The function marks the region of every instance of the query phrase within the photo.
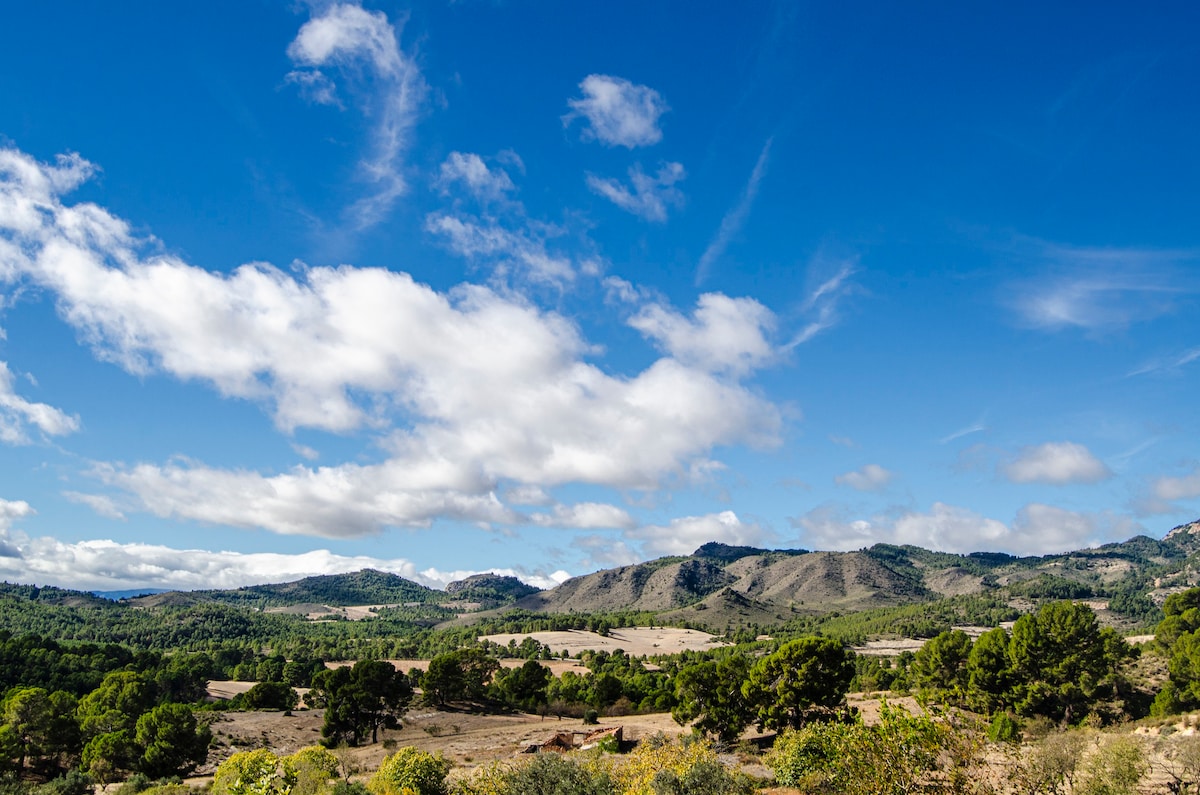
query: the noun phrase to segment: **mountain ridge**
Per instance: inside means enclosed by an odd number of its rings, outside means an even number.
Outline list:
[[[223,590],[167,591],[122,599],[118,604],[139,608],[186,607],[210,603],[259,609],[309,604],[342,607],[389,604],[435,606],[442,610],[478,610],[461,617],[468,622],[513,609],[535,613],[585,614],[624,611],[654,613],[666,621],[690,621],[716,627],[784,621],[800,616],[898,606],[974,594],[1002,593],[1013,599],[1061,598],[1112,598],[1122,606],[1150,610],[1170,593],[1200,582],[1200,520],[1175,527],[1160,540],[1142,534],[1120,542],[1049,555],[1021,557],[1004,553],[948,553],[910,545],[879,544],[847,552],[763,549],[712,542],[701,545],[692,555],[666,557],[577,576],[544,592],[507,575],[479,574],[451,583],[445,591],[428,588],[396,574],[371,569]],[[51,587],[4,584],[0,597],[82,606],[112,604],[91,593]]]

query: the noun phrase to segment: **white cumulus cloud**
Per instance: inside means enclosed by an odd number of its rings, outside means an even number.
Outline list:
[[[1128,517],[1105,512],[1077,512],[1038,503],[1030,503],[1021,508],[1009,524],[962,507],[935,502],[927,512],[899,508],[871,518],[851,518],[843,507],[826,504],[790,520],[802,533],[804,542],[819,549],[848,550],[866,547],[876,543],[908,544],[949,552],[1002,551],[1024,555],[1050,554],[1128,538],[1143,531]]]
[[[591,502],[586,502],[572,505],[557,505],[551,513],[536,513],[531,516],[533,523],[540,526],[562,528],[585,529],[632,528],[636,524],[633,518],[624,510],[613,505]]]
[[[1200,467],[1189,474],[1176,477],[1161,477],[1154,482],[1153,489],[1154,495],[1160,499],[1170,501],[1192,499],[1200,497]]]
[[[647,556],[676,555],[689,555],[705,543],[718,542],[733,545],[760,546],[769,535],[757,524],[743,522],[732,510],[718,513],[672,519],[667,526],[645,526],[625,533],[627,538],[641,542],[641,546]]]
[[[29,401],[16,393],[13,376],[6,363],[0,360],[0,441],[10,444],[22,444],[28,441],[28,430],[31,426],[50,436],[60,436],[77,431],[80,426],[80,418],[44,403]]]
[[[163,545],[95,540],[67,542],[51,537],[30,537],[17,533],[0,545],[0,576],[9,580],[87,590],[167,589],[171,590],[228,589],[257,584],[287,582],[306,577],[354,572],[366,568],[394,573],[432,588],[444,588],[447,583],[481,572],[472,570],[442,571],[432,568],[421,569],[405,558],[385,559],[363,556],[344,556],[322,549],[299,553],[248,553],[174,548]],[[550,572],[503,568],[488,571],[516,577],[538,588],[550,588],[568,578],[567,571]],[[4,501],[0,501],[0,517],[4,516]],[[6,555],[2,547],[10,548]]]
[[[775,326],[775,317],[769,309],[751,298],[732,298],[720,293],[705,293],[700,296],[695,310],[690,318],[669,307],[658,304],[648,304],[629,320],[630,325],[655,342],[666,352],[683,363],[714,372],[727,372],[740,375],[761,367],[773,357],[775,352],[766,336]]]
[[[669,108],[658,92],[646,86],[635,84],[626,79],[605,75],[591,74],[578,85],[584,96],[567,100],[572,111],[562,117],[564,125],[569,125],[574,119],[582,117],[588,123],[583,132],[584,140],[598,140],[606,145],[633,148],[658,143],[662,137],[659,119]]]
[[[1099,482],[1112,476],[1111,470],[1084,446],[1076,443],[1063,441],[1047,443],[1023,448],[1018,457],[1002,467],[1002,472],[1007,479],[1015,483],[1042,483],[1054,485],[1062,485]]]
[[[422,526],[442,517],[488,523],[521,521],[495,494],[505,486],[549,487],[574,482],[626,489],[655,489],[667,480],[714,469],[710,451],[725,444],[776,444],[780,412],[737,379],[764,354],[752,326],[768,317],[755,303],[708,296],[678,333],[662,334],[672,353],[631,374],[611,374],[586,359],[595,351],[574,324],[556,312],[540,310],[515,293],[468,283],[441,293],[405,274],[379,268],[311,268],[288,274],[265,264],[247,264],[225,274],[196,267],[131,234],[128,223],[93,204],[65,205],[60,195],[92,170],[75,156],[48,166],[12,149],[0,151],[0,278],[34,283],[54,296],[60,315],[100,357],[138,375],[161,374],[209,385],[223,396],[260,402],[286,433],[302,427],[341,432],[367,428],[384,437],[385,461],[298,468],[275,474],[214,468],[185,458],[162,463],[99,464],[93,474],[117,494],[113,509],[292,533],[347,536],[395,525]],[[720,326],[726,320],[742,339],[705,354],[688,335],[704,337]]]
[[[515,186],[507,172],[498,167],[491,168],[479,154],[454,151],[450,153],[439,168],[438,186],[447,194],[452,185],[461,185],[476,199],[483,202],[501,199],[507,194],[515,190]]]

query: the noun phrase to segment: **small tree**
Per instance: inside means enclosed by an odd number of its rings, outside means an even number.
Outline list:
[[[253,710],[292,710],[298,705],[298,696],[295,690],[288,684],[281,682],[262,681],[256,684],[236,699],[245,708]]]
[[[358,661],[352,668],[343,667],[322,672],[313,678],[312,703],[326,708],[322,732],[323,744],[334,746],[344,742],[357,746],[368,734],[373,742],[377,742],[379,728],[397,728],[400,724],[400,718],[411,699],[413,690],[408,678],[385,661]]]
[[[424,697],[427,703],[443,705],[450,701],[481,700],[485,697],[487,686],[500,663],[480,648],[466,648],[437,655],[431,661],[421,681]]]
[[[168,703],[155,708],[138,719],[136,726],[135,743],[143,751],[137,765],[140,771],[154,778],[161,778],[188,772],[205,760],[211,735],[209,727],[199,725],[191,709],[183,704]]]
[[[672,711],[672,718],[682,726],[694,721],[693,730],[715,737],[723,742],[732,742],[737,739],[750,721],[751,709],[742,687],[748,676],[749,664],[745,655],[734,655],[719,661],[707,660],[684,666],[675,677],[675,693],[678,704]]]
[[[756,711],[759,729],[797,728],[805,724],[807,712],[813,707],[832,708],[841,705],[850,682],[854,675],[853,653],[846,651],[838,641],[828,638],[807,637],[786,643],[777,651],[754,664],[743,687],[743,695]]]
[[[965,700],[968,687],[969,676],[968,661],[972,646],[971,638],[962,630],[953,630],[942,633],[925,643],[917,652],[909,670],[913,677],[913,683],[923,692],[936,698],[945,699],[957,704]]]

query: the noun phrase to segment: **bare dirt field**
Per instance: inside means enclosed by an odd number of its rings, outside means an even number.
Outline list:
[[[636,740],[657,734],[680,735],[686,731],[665,714],[601,718],[600,726],[584,726],[579,719],[544,717],[529,714],[483,715],[416,707],[405,716],[403,729],[380,733],[380,742],[338,752],[350,770],[365,774],[377,768],[384,758],[401,746],[412,746],[434,753],[440,752],[454,763],[453,778],[467,776],[476,767],[497,760],[517,760],[525,746],[544,742],[560,732],[590,732],[602,727],[622,726],[625,739]],[[196,787],[208,782],[218,763],[236,752],[266,747],[283,756],[319,742],[323,714],[322,710],[298,710],[292,716],[277,712],[218,713],[212,726],[215,742],[207,764],[188,782]],[[1141,793],[1166,793],[1168,784],[1161,750],[1151,750],[1152,745],[1168,739],[1163,726],[1137,726],[1131,733],[1143,741],[1153,767],[1142,783]],[[1000,792],[1012,792],[1009,779],[1016,758],[1029,747],[992,746],[987,750],[988,770],[985,774]],[[878,721],[881,693],[849,694],[848,703],[858,709],[867,723]],[[1181,738],[1195,733],[1200,718],[1188,715],[1169,729]],[[890,695],[887,703],[918,714],[921,709],[914,698]],[[1115,735],[1091,732],[1088,754]],[[752,764],[746,771],[764,779],[770,774],[761,764]],[[780,795],[800,792],[783,787],[763,791]]]
[[[380,742],[345,751],[352,764],[362,770],[373,770],[397,747],[410,745],[431,752],[440,752],[453,761],[457,775],[465,774],[478,765],[498,759],[512,758],[528,745],[543,742],[560,732],[588,732],[596,730],[597,726],[584,726],[581,719],[546,717],[521,713],[506,715],[486,715],[436,710],[418,707],[406,714],[402,730],[380,732]],[[220,762],[237,752],[265,747],[282,756],[319,742],[323,710],[299,710],[290,716],[279,712],[241,712],[221,713],[212,727],[215,743],[207,764],[196,772],[200,776],[210,776]],[[625,739],[634,740],[660,733],[677,736],[685,731],[667,713],[647,715],[603,718],[599,727],[622,726]]]
[[[637,627],[612,629],[607,636],[601,636],[593,632],[574,630],[537,632],[522,634],[500,634],[484,636],[480,638],[503,646],[514,640],[518,645],[524,638],[529,637],[549,647],[556,654],[566,651],[571,656],[585,650],[606,651],[611,652],[621,648],[627,655],[636,656],[678,653],[682,651],[698,651],[729,645],[710,634],[696,630],[667,627]]]

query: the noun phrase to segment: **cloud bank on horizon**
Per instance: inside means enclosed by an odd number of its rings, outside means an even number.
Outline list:
[[[852,73],[824,73],[816,53],[765,48],[776,78],[700,44],[724,32],[697,18],[657,51],[659,19],[630,27],[582,8],[541,23],[589,30],[646,60],[545,46],[505,60],[495,32],[521,32],[531,11],[501,8],[396,10],[336,1],[296,18],[288,8],[232,9],[233,28],[193,35],[187,52],[127,90],[72,95],[38,59],[77,59],[69,40],[122,21],[71,15],[62,42],[38,47],[52,20],[25,9],[28,42],[0,34],[0,69],[29,76],[1,89],[0,164],[0,452],[11,475],[0,498],[0,566],[6,578],[96,589],[235,586],[374,566],[436,586],[476,571],[512,573],[542,587],[597,567],[690,552],[705,542],[850,550],[879,542],[1036,555],[1163,531],[1200,513],[1200,461],[1195,394],[1200,247],[1186,211],[1200,201],[1107,154],[1117,150],[1197,165],[1190,147],[1143,144],[1150,132],[1198,128],[1197,112],[1129,94],[1118,109],[1070,90],[1121,34],[1120,13],[1100,19],[1046,76],[1018,63],[984,109],[953,102],[969,85],[930,83],[922,62],[886,60],[912,43],[889,40],[857,66],[893,62],[890,92]],[[117,81],[156,45],[152,36],[94,66]],[[980,52],[953,65],[963,80],[988,68],[993,34],[972,23]],[[875,123],[896,96],[922,102],[910,121]],[[273,45],[225,56],[224,36],[248,32]],[[995,124],[1053,108],[1053,134],[1028,121],[996,134]],[[950,123],[967,132],[953,154],[929,137]],[[674,66],[702,53],[727,79]],[[185,23],[162,8],[140,21],[150,30]],[[168,92],[184,99],[161,114],[147,99]],[[1179,47],[1170,25],[1152,31],[1162,48]],[[889,156],[885,144],[906,147],[916,171]],[[1157,212],[1125,198],[1162,194]],[[1179,77],[1163,70],[1152,82],[1163,90]],[[1137,134],[1106,120],[1137,119]]]

